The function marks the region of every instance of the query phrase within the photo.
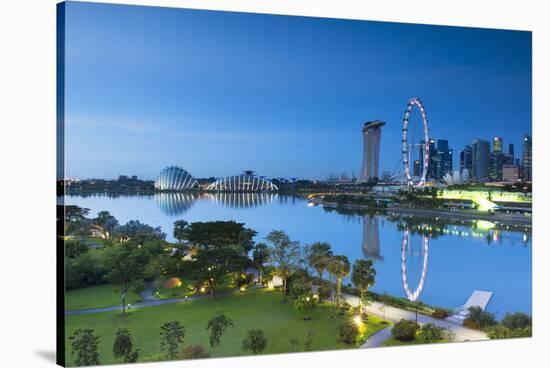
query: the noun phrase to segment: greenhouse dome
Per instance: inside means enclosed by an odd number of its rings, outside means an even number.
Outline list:
[[[169,166],[161,171],[154,185],[157,190],[179,191],[184,190],[188,190],[193,188],[199,184],[185,169],[177,166]]]
[[[241,174],[224,178],[220,178],[208,186],[207,190],[218,191],[249,192],[274,191],[278,190],[277,186],[264,177],[257,177],[253,171],[246,171]]]

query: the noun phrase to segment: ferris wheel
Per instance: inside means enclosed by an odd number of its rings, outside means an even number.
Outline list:
[[[430,141],[428,124],[426,112],[423,103],[417,96],[409,100],[404,114],[402,132],[402,160],[404,167],[408,187],[421,187],[425,185],[429,162],[430,153],[429,152]],[[410,170],[410,154],[408,137],[409,121],[410,116],[413,106],[416,106],[420,112],[422,120],[424,137],[423,152],[423,160],[422,173],[418,182],[414,183]]]

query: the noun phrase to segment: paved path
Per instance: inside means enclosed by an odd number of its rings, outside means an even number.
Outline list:
[[[360,347],[361,349],[379,347],[387,340],[392,337],[391,330],[393,326],[389,326],[375,333],[368,338]]]
[[[203,295],[194,295],[187,298],[175,298],[158,300],[151,296],[151,298],[131,305],[131,309],[129,311],[140,308],[150,307],[167,304],[183,302],[200,299],[210,298],[210,294],[205,294]],[[113,311],[118,311],[122,312],[122,306],[118,305],[120,306],[116,306],[101,308],[97,308],[74,310],[69,310],[65,311],[65,315],[79,315],[86,314],[99,313]],[[236,291],[230,290],[231,291],[220,292],[216,293],[216,296],[221,296]]]
[[[418,318],[419,324],[432,323],[440,327],[451,331],[455,336],[454,341],[465,341],[486,340],[488,339],[485,332],[468,328],[458,324],[424,315],[419,313]],[[415,320],[415,312],[413,312],[390,306],[377,302],[373,302],[365,308],[368,313],[371,313],[397,323],[400,319]],[[351,305],[356,307],[359,303],[359,297],[345,294],[342,297]]]

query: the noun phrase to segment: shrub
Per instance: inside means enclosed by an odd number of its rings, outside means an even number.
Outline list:
[[[431,323],[428,323],[423,325],[420,329],[418,336],[419,340],[420,340],[427,343],[434,342],[438,341],[443,339],[443,329]]]
[[[532,328],[531,326],[527,326],[526,328],[515,329],[510,331],[510,335],[509,336],[510,338],[514,338],[531,337],[532,335]]]
[[[198,344],[194,345],[190,345],[184,348],[183,350],[183,354],[182,355],[183,359],[197,359],[206,358],[210,357],[210,355],[205,349],[202,345]]]
[[[523,329],[532,325],[532,320],[530,316],[521,312],[517,312],[512,314],[508,313],[507,312],[505,316],[502,321],[502,325],[510,329]]]
[[[332,292],[331,288],[325,285],[323,285],[318,287],[317,292],[319,299],[320,302],[327,300],[330,298]]]
[[[403,341],[411,341],[415,339],[416,333],[420,326],[415,321],[411,321],[402,319],[401,321],[394,325],[391,331],[393,337],[398,340]]]
[[[263,352],[267,345],[267,340],[262,329],[255,329],[247,331],[247,335],[242,343],[242,348],[245,352],[250,350],[253,354],[257,354]]]
[[[507,327],[500,325],[494,325],[496,326],[489,327],[487,331],[487,336],[491,339],[502,339],[509,338],[510,336],[510,331]]]
[[[475,328],[480,328],[484,329],[488,327],[496,325],[497,323],[496,319],[494,314],[484,311],[479,307],[468,307],[469,315],[464,321],[464,326]]]
[[[359,334],[359,329],[357,325],[351,321],[345,321],[340,325],[339,330],[339,334],[343,342],[347,344],[351,344],[355,343],[357,338]]]
[[[463,322],[463,326],[466,327],[474,329],[480,329],[480,326],[474,321],[469,319],[465,319]]]
[[[445,319],[447,316],[448,318],[448,313],[446,310],[442,309],[435,309],[432,313],[432,317],[439,319]]]

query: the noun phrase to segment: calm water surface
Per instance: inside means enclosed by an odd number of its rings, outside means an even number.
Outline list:
[[[530,235],[514,231],[483,230],[451,225],[446,228],[446,234],[429,238],[426,245],[421,235],[411,235],[409,245],[402,253],[402,242],[404,231],[384,216],[354,215],[342,215],[319,206],[309,206],[307,201],[299,198],[274,194],[229,194],[211,195],[199,198],[182,194],[158,194],[154,196],[143,196],[109,197],[101,195],[85,197],[68,196],[65,202],[90,209],[90,216],[95,216],[99,211],[108,210],[122,223],[132,220],[138,220],[153,226],[160,226],[167,234],[169,240],[173,240],[172,233],[173,222],[179,219],[194,221],[233,220],[244,223],[258,232],[257,241],[262,240],[272,229],[281,229],[288,233],[291,238],[305,244],[321,241],[330,242],[335,253],[347,255],[351,262],[359,258],[374,258],[377,272],[376,283],[372,289],[377,292],[406,297],[402,273],[403,255],[405,260],[407,285],[411,293],[416,290],[424,274],[419,300],[432,305],[453,308],[463,305],[474,290],[492,291],[494,295],[487,308],[501,318],[505,312],[522,311],[531,314],[532,245]]]

